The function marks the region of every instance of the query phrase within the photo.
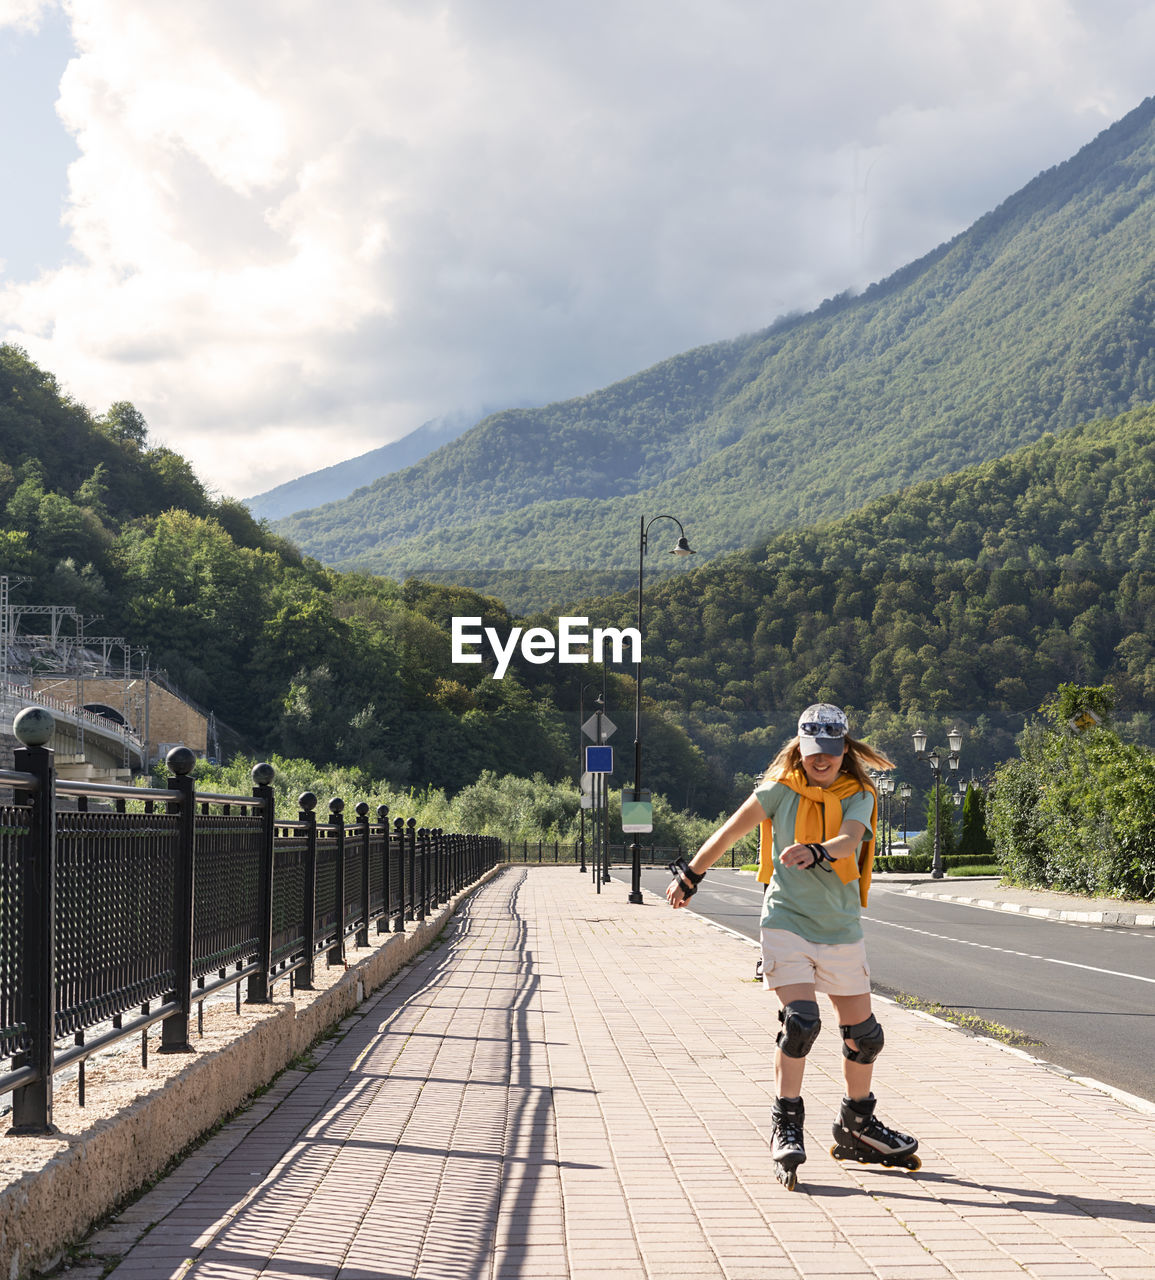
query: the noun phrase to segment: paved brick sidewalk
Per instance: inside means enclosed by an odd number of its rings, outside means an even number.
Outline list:
[[[1146,1280],[1155,1275],[1155,1119],[1014,1054],[896,1006],[882,1008],[888,1043],[876,1074],[882,1117],[920,1137],[924,1168],[918,1175],[836,1163],[827,1154],[830,1121],[841,1094],[839,1041],[830,1019],[809,1061],[807,1083],[809,1161],[794,1195],[774,1180],[767,1147],[776,1005],[752,980],[751,946],[653,900],[631,907],[618,883],[600,893],[572,869],[506,870],[469,900],[442,942],[361,1007],[306,1071],[293,1071],[101,1234],[95,1247],[124,1256],[112,1276],[352,1280],[500,1280],[807,1277],[1113,1277]]]

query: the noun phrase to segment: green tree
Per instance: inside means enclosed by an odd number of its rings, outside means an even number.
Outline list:
[[[139,450],[143,450],[148,436],[148,424],[143,416],[130,401],[120,401],[112,403],[108,410],[98,421],[104,432],[114,439],[134,446]]]
[[[108,470],[105,464],[102,462],[97,464],[91,475],[80,485],[75,494],[75,505],[91,510],[102,519],[108,518],[105,500],[108,489]]]
[[[975,785],[968,785],[963,803],[962,828],[958,843],[958,854],[970,857],[984,858],[994,853],[994,847],[986,828],[986,798],[982,788]]]
[[[1111,692],[1101,687],[1069,686],[1065,696],[1057,696],[1044,706],[1044,719],[1033,722],[1022,735],[1019,757],[999,769],[990,806],[991,828],[1003,872],[1014,881],[1070,892],[1155,901],[1155,834],[1149,817],[1155,809],[1155,753],[1143,746],[1125,742],[1105,724],[1072,728],[1067,713],[1075,705],[1108,707]]]

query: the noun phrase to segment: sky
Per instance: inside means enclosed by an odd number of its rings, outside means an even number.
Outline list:
[[[549,0],[0,0],[0,340],[17,344],[95,414],[128,399],[147,417],[151,440],[184,454],[215,493],[241,498],[385,444],[443,413],[549,402],[591,391],[685,349],[757,330],[841,292],[863,288],[952,237],[1043,170],[1065,159],[1145,98],[1155,57],[1155,3],[1145,0]]]

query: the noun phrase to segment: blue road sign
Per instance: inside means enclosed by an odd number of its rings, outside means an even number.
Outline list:
[[[585,751],[586,770],[590,773],[607,774],[613,773],[613,747],[604,745],[597,746],[586,746]]]

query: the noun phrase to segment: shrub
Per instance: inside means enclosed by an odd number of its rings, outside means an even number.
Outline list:
[[[1123,742],[1109,726],[1109,690],[1082,690],[1076,686],[1064,686],[1061,696],[1044,708],[1046,719],[1029,727],[1020,742],[1020,758],[999,769],[990,808],[990,827],[1004,874],[1015,882],[1098,896],[1155,900],[1155,837],[1150,818],[1155,809],[1155,754],[1145,747]],[[1081,707],[1093,707],[1101,723],[1071,727]],[[1094,692],[1105,695],[1091,702],[1079,695]]]

